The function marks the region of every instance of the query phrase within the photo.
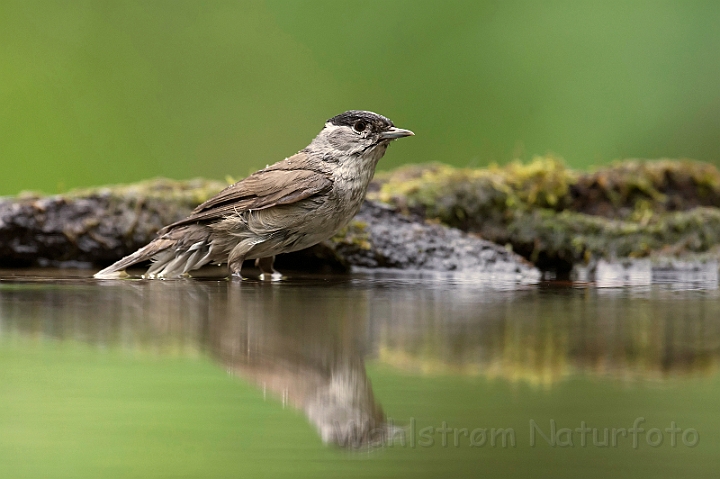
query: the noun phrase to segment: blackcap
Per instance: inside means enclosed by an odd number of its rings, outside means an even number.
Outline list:
[[[168,278],[179,277],[208,263],[227,263],[232,274],[239,277],[244,260],[255,259],[264,276],[276,274],[272,267],[275,255],[308,248],[331,237],[351,220],[360,208],[377,165],[392,140],[414,135],[410,130],[396,128],[388,118],[371,112],[352,110],[331,118],[308,146],[292,156],[265,168],[228,187],[196,208],[188,217],[165,227],[158,232],[158,237],[144,247],[95,274],[96,278],[104,279],[121,277],[128,266],[148,260],[153,261],[144,278]]]

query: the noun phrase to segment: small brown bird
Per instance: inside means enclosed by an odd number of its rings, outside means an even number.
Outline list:
[[[186,218],[163,228],[151,243],[95,274],[96,279],[120,278],[127,267],[148,260],[153,261],[144,278],[170,278],[179,277],[208,263],[227,263],[233,275],[240,277],[243,261],[254,258],[264,276],[276,274],[273,265],[275,255],[307,248],[331,237],[358,212],[377,164],[384,154],[390,142],[395,139],[415,135],[412,131],[396,128],[388,118],[368,111],[348,111],[328,120],[319,134],[308,146],[296,154],[261,170],[226,188],[217,195],[200,205]]]

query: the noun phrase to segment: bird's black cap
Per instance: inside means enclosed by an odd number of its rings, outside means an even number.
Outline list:
[[[374,131],[378,132],[386,130],[394,126],[393,122],[389,119],[381,115],[368,111],[354,110],[350,110],[329,119],[328,121],[334,125],[339,126],[347,126],[352,127],[359,121],[365,121]]]

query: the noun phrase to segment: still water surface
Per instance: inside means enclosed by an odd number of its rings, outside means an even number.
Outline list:
[[[679,284],[607,289],[567,284],[520,285],[486,278],[373,275],[295,278],[277,283],[220,280],[144,281],[94,281],[81,272],[0,271],[0,478],[13,477],[717,477],[720,462],[720,295],[716,285]]]

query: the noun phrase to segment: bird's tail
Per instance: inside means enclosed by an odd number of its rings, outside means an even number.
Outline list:
[[[150,260],[154,261],[144,276],[151,278],[159,277],[163,278],[178,277],[191,270],[198,268],[211,261],[212,257],[212,249],[209,239],[209,230],[205,227],[195,225],[173,230],[154,240],[152,242],[95,274],[94,277],[100,279],[115,279],[125,276],[125,269],[135,264]]]

